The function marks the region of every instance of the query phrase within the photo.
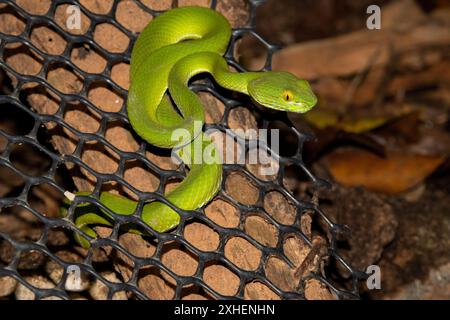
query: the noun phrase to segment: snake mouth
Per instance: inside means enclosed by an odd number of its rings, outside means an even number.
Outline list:
[[[315,105],[315,103],[310,104],[302,102],[298,102],[300,103],[295,103],[293,104],[294,108],[293,110],[288,110],[290,111],[298,113],[305,113],[312,109]]]
[[[258,101],[258,99],[254,97],[251,97],[252,102],[259,108],[263,109],[266,108],[279,111],[283,111],[295,113],[305,113],[312,109],[316,104],[317,99],[316,101],[315,99],[312,103],[302,102],[292,102],[287,105],[279,105],[281,104],[275,102],[273,103],[265,101]]]
[[[280,104],[270,104],[264,103],[264,104],[256,102],[259,107],[273,109],[271,110],[283,111],[302,114],[307,112],[315,106],[304,103],[292,103],[288,106],[290,107],[282,106],[278,105]]]
[[[269,109],[282,111],[286,111],[286,108],[281,107],[278,103],[275,102],[273,103],[265,101],[262,101],[256,97],[249,95],[250,99],[255,106],[259,108],[258,109],[264,110],[264,108]]]

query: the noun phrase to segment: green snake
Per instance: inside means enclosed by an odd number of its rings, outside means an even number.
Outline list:
[[[127,110],[130,123],[138,135],[154,146],[171,149],[180,145],[180,141],[172,138],[175,130],[182,129],[190,135],[192,141],[183,141],[188,144],[178,153],[182,161],[188,163],[189,171],[184,180],[174,189],[163,196],[176,207],[187,211],[199,209],[210,201],[216,194],[221,186],[222,174],[222,167],[218,153],[213,144],[201,131],[205,116],[203,107],[197,95],[189,89],[188,82],[194,76],[201,73],[210,73],[219,86],[248,95],[258,104],[271,109],[302,113],[308,111],[316,104],[317,100],[308,82],[286,72],[231,72],[223,56],[227,49],[232,33],[231,26],[225,17],[211,9],[200,7],[183,7],[163,13],[150,22],[139,36],[132,50],[130,69],[130,85],[127,102]],[[161,202],[155,201],[144,204],[140,218],[146,224],[158,232],[165,232],[177,226],[180,220],[179,214],[169,206]],[[113,225],[113,217],[104,210],[94,209],[83,204],[78,207],[80,212],[74,218],[75,226],[93,238],[97,236],[96,232],[92,229],[93,225]],[[135,213],[138,203],[124,197],[106,192],[101,192],[99,200],[102,204],[118,215],[131,215]],[[214,161],[192,161],[194,152],[188,152],[195,143],[196,139],[200,139],[200,146]],[[76,233],[75,238],[84,247],[90,247],[90,241]],[[66,204],[74,199],[74,194],[68,193]],[[67,214],[67,208],[63,208],[63,214]],[[77,194],[85,195],[90,193],[81,192]]]

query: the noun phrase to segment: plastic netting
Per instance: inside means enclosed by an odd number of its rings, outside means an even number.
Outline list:
[[[293,127],[284,113],[277,113],[251,108],[260,128],[270,128],[275,120],[284,123],[297,145],[294,155],[284,156],[276,153],[266,144],[267,152],[280,163],[278,173],[272,180],[263,180],[254,175],[245,164],[225,164],[222,190],[216,197],[234,206],[239,211],[239,223],[234,227],[224,226],[210,218],[203,209],[193,213],[176,209],[182,218],[180,224],[173,232],[157,233],[139,220],[139,212],[132,216],[120,216],[111,212],[116,222],[110,234],[93,240],[91,248],[82,254],[83,260],[73,263],[54,253],[61,248],[48,238],[54,230],[62,230],[70,240],[62,248],[78,246],[73,239],[73,232],[81,233],[72,222],[76,204],[88,202],[101,207],[98,196],[105,183],[114,182],[129,190],[139,198],[141,209],[144,202],[155,199],[168,203],[163,197],[165,185],[172,179],[185,176],[183,168],[176,170],[163,169],[147,157],[147,151],[154,149],[135,135],[140,147],[133,151],[122,151],[105,136],[109,123],[117,121],[129,129],[125,106],[127,90],[110,79],[112,68],[121,63],[129,64],[132,46],[137,36],[118,22],[115,13],[120,2],[115,0],[107,14],[93,13],[76,1],[53,0],[48,11],[41,15],[31,14],[16,2],[3,0],[1,9],[25,23],[23,31],[16,34],[0,33],[0,65],[5,83],[13,79],[8,88],[3,85],[0,106],[3,120],[13,118],[20,124],[17,130],[0,129],[0,165],[4,174],[3,184],[11,176],[19,177],[21,182],[0,197],[1,216],[11,214],[8,210],[20,208],[30,213],[32,223],[41,226],[40,235],[12,236],[4,225],[0,231],[1,250],[10,252],[0,255],[0,277],[9,276],[33,292],[36,300],[51,296],[66,299],[74,298],[67,289],[66,280],[75,265],[90,278],[101,282],[109,289],[107,297],[111,298],[118,292],[127,291],[127,298],[146,299],[150,297],[140,283],[141,269],[153,268],[160,279],[170,282],[173,299],[183,298],[186,288],[195,288],[194,292],[210,298],[244,298],[247,284],[258,282],[282,299],[305,298],[305,287],[310,279],[317,279],[339,298],[358,298],[358,280],[363,276],[346,264],[337,251],[337,237],[342,227],[333,223],[313,200],[300,199],[287,189],[284,181],[287,169],[301,172],[314,186],[319,187],[323,181],[315,177],[304,165],[301,154],[303,143],[310,138]],[[327,265],[345,270],[348,276],[345,285],[335,280],[328,268],[311,271],[290,288],[283,284],[283,272],[276,280],[268,275],[268,261],[275,256],[294,270],[293,263],[285,251],[286,239],[295,236],[309,247],[313,245],[313,238],[302,230],[302,219],[307,213],[312,217],[313,225],[321,225],[325,232]],[[51,217],[43,210],[38,210],[33,202],[35,186],[46,185],[61,195],[67,190],[77,192],[67,169],[77,167],[87,176],[95,177],[91,196],[77,197],[70,209],[67,218]],[[225,105],[219,122],[205,125],[205,129],[214,129],[232,136],[235,141],[248,151],[254,142],[228,130],[230,113],[243,104],[241,97],[217,88],[212,80],[207,78],[192,85],[193,91],[210,93]],[[254,0],[248,2],[249,18],[246,27],[236,28],[226,57],[230,65],[241,71],[246,71],[235,58],[235,46],[239,38],[249,34],[266,47],[268,55],[263,70],[271,69],[271,57],[278,47],[265,42],[255,31],[256,7],[264,2]],[[64,270],[52,286],[37,285],[30,277],[30,270],[22,263],[25,256],[37,253]],[[138,159],[162,181],[154,192],[142,192],[123,178],[127,161]],[[82,160],[83,150],[90,142],[96,142],[117,155],[117,170],[113,173],[99,173]],[[124,233],[121,227],[129,222],[137,224],[150,235],[144,239],[155,246],[151,256],[137,256],[118,241],[120,235]],[[101,263],[96,262],[97,248],[108,248],[127,261],[130,266],[126,277],[122,274],[122,281],[114,281],[99,272]],[[76,5],[91,22],[83,34],[69,33],[56,22],[57,7],[64,4]],[[108,23],[121,31],[130,40],[125,52],[114,53],[103,48],[94,38],[94,31],[97,25]],[[234,238],[242,238],[261,254],[259,261],[253,269],[240,266],[225,253],[227,242]],[[195,272],[189,275],[178,275],[162,258],[169,243],[175,243],[197,261]],[[243,204],[232,197],[226,190],[227,177],[237,172],[258,189],[258,200],[253,204]],[[185,228],[195,220],[218,233],[217,247],[212,250],[201,250],[185,238]],[[99,128],[89,134],[73,126],[65,117],[75,100],[99,116]],[[263,198],[272,191],[278,192],[295,207],[295,219],[290,223],[284,223],[267,212]],[[72,61],[71,50],[87,45],[107,61],[103,71],[96,73],[86,72]],[[90,101],[89,90],[98,83],[105,84],[122,98],[120,110],[112,112],[105,111]],[[56,67],[61,67],[75,73],[82,80],[82,89],[76,94],[62,92],[48,80],[48,73]],[[46,52],[31,40],[33,31],[42,26],[50,28],[65,40],[67,47],[59,54]],[[236,291],[231,295],[205,280],[205,270],[212,265],[219,265],[232,273],[237,280]],[[19,72],[7,60],[14,49],[30,51],[43,67],[34,75]],[[275,243],[267,244],[248,233],[245,226],[247,218],[255,215],[273,226],[277,235]],[[30,95],[40,90],[50,91],[57,100],[58,108],[52,115],[41,112],[29,101]],[[52,145],[52,130],[56,127],[63,128],[77,138],[72,152],[63,152]],[[163,12],[153,10],[139,1],[130,1],[153,17]],[[102,263],[113,269],[114,257],[110,256]],[[42,170],[27,169],[22,163],[28,161]],[[29,148],[42,155],[37,160],[29,155]],[[211,7],[217,9],[217,1],[211,1]],[[45,274],[43,265],[36,267]],[[246,100],[244,104],[251,107],[251,102]],[[248,254],[242,249],[241,256]],[[159,290],[157,285],[150,290]]]

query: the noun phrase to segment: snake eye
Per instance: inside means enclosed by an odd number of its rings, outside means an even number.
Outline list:
[[[288,102],[292,101],[293,99],[293,93],[290,91],[284,91],[283,94],[283,99]]]

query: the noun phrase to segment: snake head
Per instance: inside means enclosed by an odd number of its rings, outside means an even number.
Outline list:
[[[259,77],[250,81],[249,82],[247,88],[249,95],[259,104],[265,107],[273,109],[299,113],[305,113],[315,106],[317,102],[317,98],[313,92],[308,82],[308,81],[298,78],[292,74],[287,72],[265,72]]]

